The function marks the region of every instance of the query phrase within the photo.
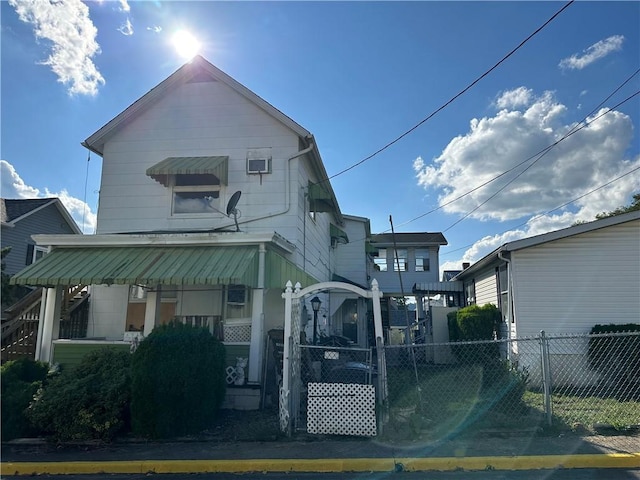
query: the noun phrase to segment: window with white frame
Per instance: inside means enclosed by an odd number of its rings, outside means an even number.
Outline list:
[[[175,175],[172,196],[172,214],[205,214],[220,213],[221,209],[220,201],[221,183],[218,177],[212,174],[189,174],[187,175]]]
[[[382,248],[383,249],[378,249],[377,253],[377,257],[374,257],[374,262],[375,268],[377,271],[386,272],[387,270],[387,250]]]
[[[394,271],[401,271],[399,272],[407,271],[407,249],[397,249],[395,252],[394,267]]]
[[[429,249],[416,249],[415,254],[415,272],[426,272],[430,270],[429,257]]]
[[[35,262],[44,256],[48,253],[48,248],[35,245],[33,249],[33,257],[32,262]]]

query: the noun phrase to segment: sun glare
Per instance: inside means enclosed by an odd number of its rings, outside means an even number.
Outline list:
[[[172,38],[172,43],[177,53],[184,59],[189,60],[199,53],[201,45],[197,39],[190,33],[181,29],[175,33]]]

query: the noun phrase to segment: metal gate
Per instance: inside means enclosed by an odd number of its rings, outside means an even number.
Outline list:
[[[376,436],[376,405],[385,408],[387,399],[386,366],[384,354],[380,300],[382,293],[374,279],[371,290],[365,290],[354,285],[340,282],[323,282],[302,289],[299,283],[294,286],[289,281],[282,296],[285,301],[285,312],[283,378],[279,399],[280,426],[289,436],[296,430],[306,430],[310,433],[323,433]],[[372,300],[376,349],[343,348],[331,345],[322,346],[301,344],[301,300],[319,291],[345,290]]]

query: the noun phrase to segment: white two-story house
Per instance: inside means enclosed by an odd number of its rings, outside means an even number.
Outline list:
[[[49,286],[36,357],[51,362],[55,356],[60,295],[66,285],[91,284],[91,306],[88,337],[112,342],[150,333],[155,325],[175,319],[209,328],[226,343],[230,363],[243,356],[248,358],[248,383],[259,383],[266,331],[282,324],[283,310],[282,292],[287,280],[305,285],[330,280],[335,264],[335,251],[346,240],[341,213],[312,134],[201,57],[197,56],[83,141],[85,147],[103,158],[97,232],[91,236],[61,235],[35,236],[38,246],[52,249],[48,256],[15,276],[13,283]]]

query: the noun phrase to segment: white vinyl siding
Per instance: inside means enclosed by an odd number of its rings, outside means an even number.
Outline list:
[[[513,252],[512,257],[514,301],[518,336],[536,335],[543,329],[548,333],[588,333],[595,324],[622,323],[640,323],[640,221],[633,221],[550,242]]]
[[[495,271],[492,267],[492,269],[484,271],[475,276],[475,282],[476,304],[480,306],[488,304],[498,305],[497,286]]]

